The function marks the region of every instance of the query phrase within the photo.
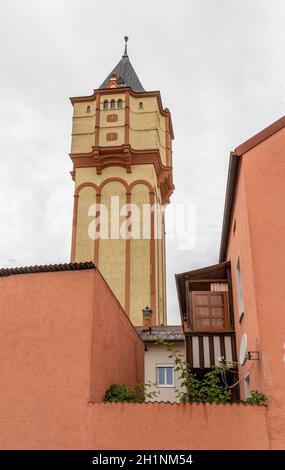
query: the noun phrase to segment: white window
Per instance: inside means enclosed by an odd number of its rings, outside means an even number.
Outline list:
[[[249,398],[251,394],[250,385],[250,377],[248,373],[244,379],[244,385],[245,395],[245,399]]]
[[[174,385],[174,367],[169,365],[159,365],[156,367],[157,373],[157,386],[162,387],[173,387]]]
[[[243,291],[242,280],[240,263],[240,259],[239,256],[237,262],[236,267],[237,287],[238,306],[239,310],[239,319],[240,321],[242,316],[244,313],[244,304]]]

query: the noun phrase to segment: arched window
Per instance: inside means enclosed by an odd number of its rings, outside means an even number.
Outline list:
[[[142,109],[143,109],[144,105],[143,107],[143,102],[139,102],[139,108]]]
[[[114,99],[112,99],[111,102],[111,109],[115,109],[115,106],[116,104]]]
[[[122,101],[120,98],[117,103],[117,105],[118,109],[122,109]]]
[[[91,106],[87,106],[86,112],[89,113],[90,113],[91,108],[89,107]]]
[[[103,107],[103,109],[108,109],[108,100],[104,100]]]

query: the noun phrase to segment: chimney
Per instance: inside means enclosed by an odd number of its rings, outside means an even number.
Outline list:
[[[151,329],[152,323],[152,309],[147,306],[143,309],[142,308],[143,316],[143,327]]]

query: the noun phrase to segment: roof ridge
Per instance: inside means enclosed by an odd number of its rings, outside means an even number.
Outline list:
[[[283,116],[277,120],[245,141],[237,147],[235,149],[233,153],[238,156],[240,156],[252,149],[254,147],[262,142],[280,130],[285,126],[285,116]]]
[[[123,55],[119,62],[111,72],[106,78],[100,86],[99,89],[103,89],[108,88],[109,80],[112,75],[116,75],[118,80],[119,79],[123,80],[122,87],[127,87],[131,88],[134,92],[143,92],[145,91],[131,63],[128,55]]]
[[[96,269],[96,267],[92,261],[87,262],[79,262],[55,264],[41,265],[26,266],[22,267],[8,268],[0,268],[0,277],[12,275],[25,274],[47,272],[70,271],[79,270]]]

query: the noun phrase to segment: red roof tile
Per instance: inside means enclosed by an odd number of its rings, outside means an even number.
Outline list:
[[[96,268],[93,262],[83,262],[79,263],[69,263],[61,264],[39,265],[22,267],[10,268],[0,268],[0,277],[12,275],[24,274],[37,273],[47,272],[70,271],[79,270],[96,269]]]
[[[176,325],[163,325],[159,326],[154,326],[150,329],[146,327],[138,327],[136,328],[141,337],[144,342],[155,342],[159,340],[169,341],[173,342],[178,341],[184,341],[185,339],[183,332],[182,326]]]

